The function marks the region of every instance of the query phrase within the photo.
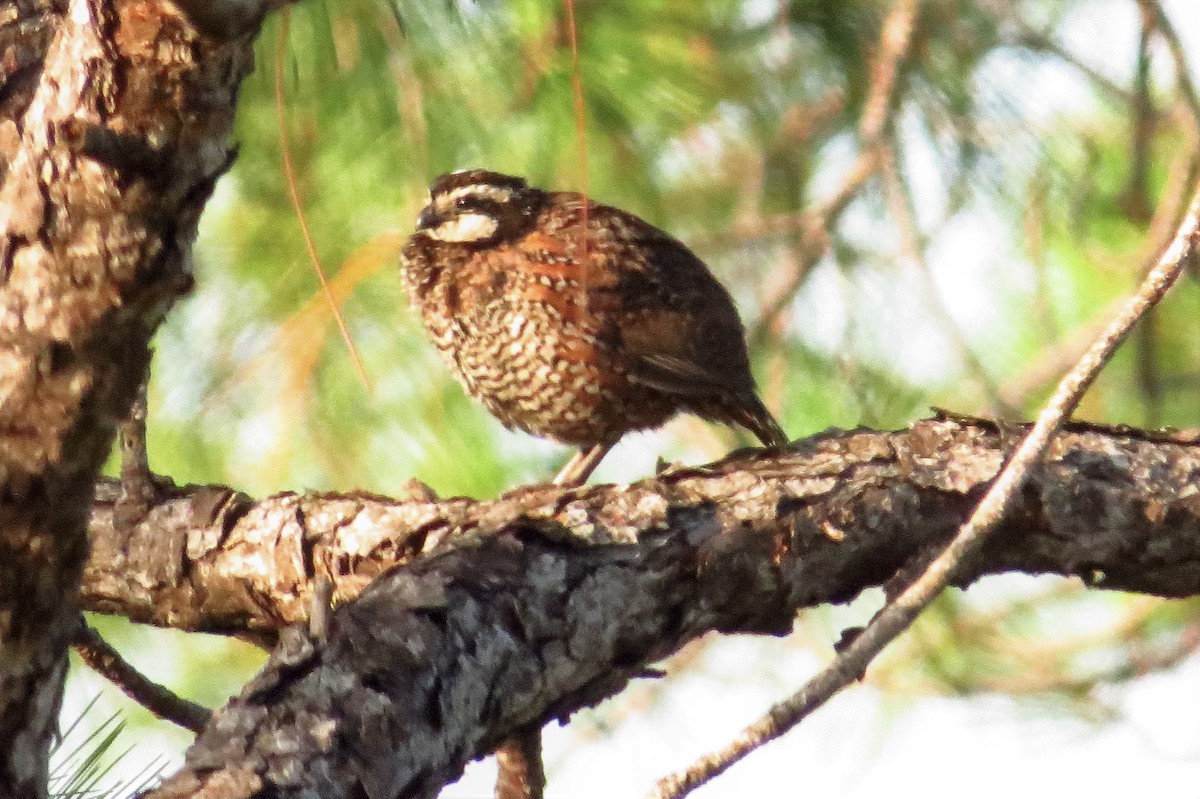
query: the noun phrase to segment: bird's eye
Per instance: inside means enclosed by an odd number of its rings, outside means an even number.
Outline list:
[[[471,208],[474,204],[471,197],[462,196],[456,199],[455,203],[455,207],[459,209],[466,209]]]

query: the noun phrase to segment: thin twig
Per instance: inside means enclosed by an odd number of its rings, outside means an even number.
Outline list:
[[[1200,625],[1193,624],[1184,627],[1176,641],[1160,648],[1132,647],[1113,662],[1078,676],[1065,676],[1058,667],[1064,658],[1079,653],[1062,648],[1044,652],[1021,652],[1012,673],[1003,677],[987,677],[971,683],[969,687],[971,691],[1000,693],[1011,696],[1024,695],[1044,696],[1053,694],[1075,696],[1087,695],[1097,686],[1123,683],[1151,673],[1160,673],[1174,667],[1194,654],[1200,647]]]
[[[1085,62],[1046,32],[1038,29],[1018,13],[1020,7],[1005,0],[985,0],[979,6],[999,23],[1008,22],[1014,27],[1013,35],[1007,39],[1014,45],[1035,52],[1050,55],[1079,72],[1095,86],[1120,102],[1129,102],[1130,92],[1111,78]]]
[[[369,393],[371,389],[371,383],[357,348],[351,336],[319,257],[298,190],[298,183],[291,157],[285,114],[286,104],[284,89],[283,63],[285,58],[289,17],[289,10],[286,6],[282,12],[274,65],[274,87],[278,134],[280,143],[281,159],[290,200],[298,220],[306,249],[341,336],[347,348],[355,372],[364,389]]]
[[[926,297],[928,308],[947,336],[948,340],[988,403],[989,410],[1002,418],[1014,418],[1017,411],[1004,402],[995,383],[982,360],[972,347],[950,313],[933,279],[918,221],[911,190],[900,171],[895,148],[886,148],[881,169],[885,192],[890,210],[900,234],[902,251],[915,270],[922,290]]]
[[[586,113],[584,92],[581,74],[579,40],[574,0],[564,0],[566,22],[571,60],[571,80],[580,190],[583,200],[580,206],[579,223],[579,251],[578,262],[584,265],[579,291],[580,307],[585,318],[588,312],[588,276],[590,272],[587,266],[590,262],[589,255],[589,185],[586,132]]]
[[[1155,107],[1151,94],[1151,62],[1150,41],[1153,33],[1154,13],[1147,0],[1138,0],[1141,14],[1141,28],[1135,65],[1134,84],[1130,104],[1130,115],[1133,122],[1130,143],[1130,170],[1121,199],[1126,213],[1135,223],[1144,224],[1148,222],[1153,210],[1148,186],[1152,152],[1151,144],[1155,131]]]
[[[744,730],[724,749],[706,755],[685,770],[662,779],[650,795],[654,799],[678,799],[721,773],[755,749],[783,734],[847,685],[861,677],[874,657],[917,618],[919,614],[945,587],[963,562],[976,553],[1003,517],[1013,497],[1018,493],[1033,466],[1040,460],[1055,434],[1138,320],[1165,295],[1200,246],[1200,192],[1195,192],[1188,212],[1171,243],[1139,288],[1072,370],[1063,379],[1029,432],[970,517],[943,551],[929,565],[923,574],[877,614],[868,626],[842,650],[833,662],[808,682],[799,692],[772,707],[764,717]]]
[[[795,255],[784,282],[773,290],[762,302],[763,309],[760,317],[747,333],[752,343],[760,343],[775,325],[790,305],[796,294],[828,247],[828,229],[835,224],[846,207],[876,171],[879,159],[879,146],[874,146],[860,153],[835,195],[818,207],[802,213],[797,221],[797,231],[791,250]]]
[[[1149,4],[1154,13],[1154,23],[1155,27],[1166,43],[1173,62],[1178,91],[1182,98],[1191,118],[1196,124],[1200,124],[1200,95],[1197,91],[1185,48],[1175,28],[1157,0],[1149,0]]]
[[[1186,210],[1190,189],[1200,175],[1200,127],[1187,127],[1187,145],[1182,148],[1169,166],[1167,183],[1161,193],[1158,208],[1148,227],[1141,271],[1145,272],[1152,268],[1158,255],[1169,245]],[[1077,360],[1103,328],[1104,320],[1111,318],[1125,300],[1118,299],[1107,306],[1025,367],[1021,375],[1007,382],[1000,390],[1002,398],[1009,406],[1022,407],[1034,395]]]
[[[1107,319],[1111,318],[1123,302],[1123,298],[1108,304],[1086,321],[1074,328],[1052,345],[1044,348],[1024,365],[1020,373],[1006,381],[999,391],[1007,406],[1022,407],[1036,399],[1052,385],[1052,381],[1077,362],[1082,355],[1103,329]]]
[[[1028,200],[1022,216],[1022,225],[1027,257],[1035,272],[1036,281],[1033,300],[1032,315],[1042,329],[1041,333],[1046,346],[1058,341],[1061,335],[1059,326],[1051,296],[1045,231],[1050,187],[1044,163],[1032,177],[1026,196]],[[1054,370],[1051,376],[1056,377],[1077,360],[1076,354],[1060,367]],[[1085,339],[1090,343],[1098,329]],[[1107,313],[1103,318],[1107,319],[1112,315]]]
[[[879,168],[881,143],[893,117],[899,69],[910,48],[918,0],[898,0],[883,23],[878,49],[879,56],[872,66],[872,73],[859,125],[862,150],[835,195],[813,211],[804,213],[790,247],[792,258],[787,279],[763,300],[761,316],[749,333],[752,342],[759,343],[775,326],[827,248],[828,232],[846,207]]]
[[[890,123],[899,67],[909,52],[919,0],[898,0],[890,11],[882,27],[876,58],[872,65],[872,72],[867,97],[860,120],[859,129],[860,137],[869,144],[880,140]]]
[[[902,664],[903,656],[873,667],[870,684],[883,691],[934,691],[953,694],[991,692],[1013,695],[1084,695],[1097,685],[1127,681],[1140,673],[1168,668],[1179,656],[1180,647],[1200,647],[1200,623],[1184,626],[1177,643],[1167,647],[1147,643],[1148,629],[1162,625],[1162,611],[1167,600],[1147,596],[1135,597],[1114,625],[1063,637],[1058,629],[1049,637],[1005,635],[1005,628],[1011,628],[1013,619],[1025,618],[1035,608],[1045,611],[1055,601],[1069,603],[1087,589],[1078,583],[1060,582],[1050,592],[1038,592],[995,611],[961,613],[954,609],[960,602],[939,600],[940,611],[950,607],[943,624],[921,636],[915,628],[906,641],[916,657],[929,661],[937,672],[941,663],[932,654],[947,646],[965,654],[971,661],[1000,659],[1003,664],[996,674],[963,674],[955,668],[927,679]],[[1113,661],[1102,668],[1088,669],[1086,663],[1098,654]]]
[[[179,696],[165,687],[150,680],[132,666],[94,629],[81,618],[79,628],[71,645],[86,664],[111,682],[134,701],[144,707],[157,717],[171,722],[194,733],[199,733],[209,721],[212,712],[203,706]]]
[[[1141,24],[1134,80],[1133,99],[1131,105],[1133,124],[1130,146],[1130,174],[1120,200],[1126,215],[1134,224],[1145,225],[1150,221],[1153,211],[1150,189],[1148,185],[1155,125],[1154,105],[1151,95],[1151,59],[1150,44],[1155,24],[1155,9],[1149,0],[1138,0]],[[1137,359],[1136,372],[1145,411],[1144,422],[1147,427],[1157,427],[1161,422],[1164,395],[1159,367],[1158,347],[1159,331],[1155,311],[1150,311],[1136,333]]]
[[[1175,28],[1158,0],[1152,0],[1157,30],[1166,42],[1172,59],[1175,72],[1177,90],[1181,97],[1186,111],[1186,133],[1193,147],[1200,146],[1200,93],[1197,89],[1185,48]],[[1193,273],[1200,277],[1200,265],[1193,268]]]

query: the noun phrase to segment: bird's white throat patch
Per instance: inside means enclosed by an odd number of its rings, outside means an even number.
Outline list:
[[[428,237],[441,241],[459,243],[465,243],[481,241],[492,237],[498,229],[498,221],[493,217],[483,213],[461,213],[424,232]]]

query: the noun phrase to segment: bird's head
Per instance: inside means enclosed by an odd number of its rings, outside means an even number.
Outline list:
[[[528,186],[524,179],[480,169],[473,169],[446,174],[436,179],[430,187],[430,200],[418,216],[416,233],[437,241],[468,245],[481,245],[518,237],[526,232],[533,223],[534,213],[541,202],[543,192]]]

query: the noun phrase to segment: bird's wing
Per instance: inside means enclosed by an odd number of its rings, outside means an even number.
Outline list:
[[[586,293],[588,308],[611,323],[620,342],[613,350],[619,353],[631,380],[667,393],[695,397],[753,392],[742,327],[731,298],[696,255],[674,237],[633,215],[607,205],[589,204],[589,229],[591,236],[586,277],[579,275]],[[564,226],[555,234],[575,250],[577,216],[569,215]]]
[[[620,326],[624,352],[629,358],[629,375],[631,380],[667,393],[694,396],[712,395],[726,392],[730,388],[728,379],[713,373],[697,360],[694,350],[696,344],[693,320],[685,313],[662,310],[651,313],[641,313],[627,316]]]

